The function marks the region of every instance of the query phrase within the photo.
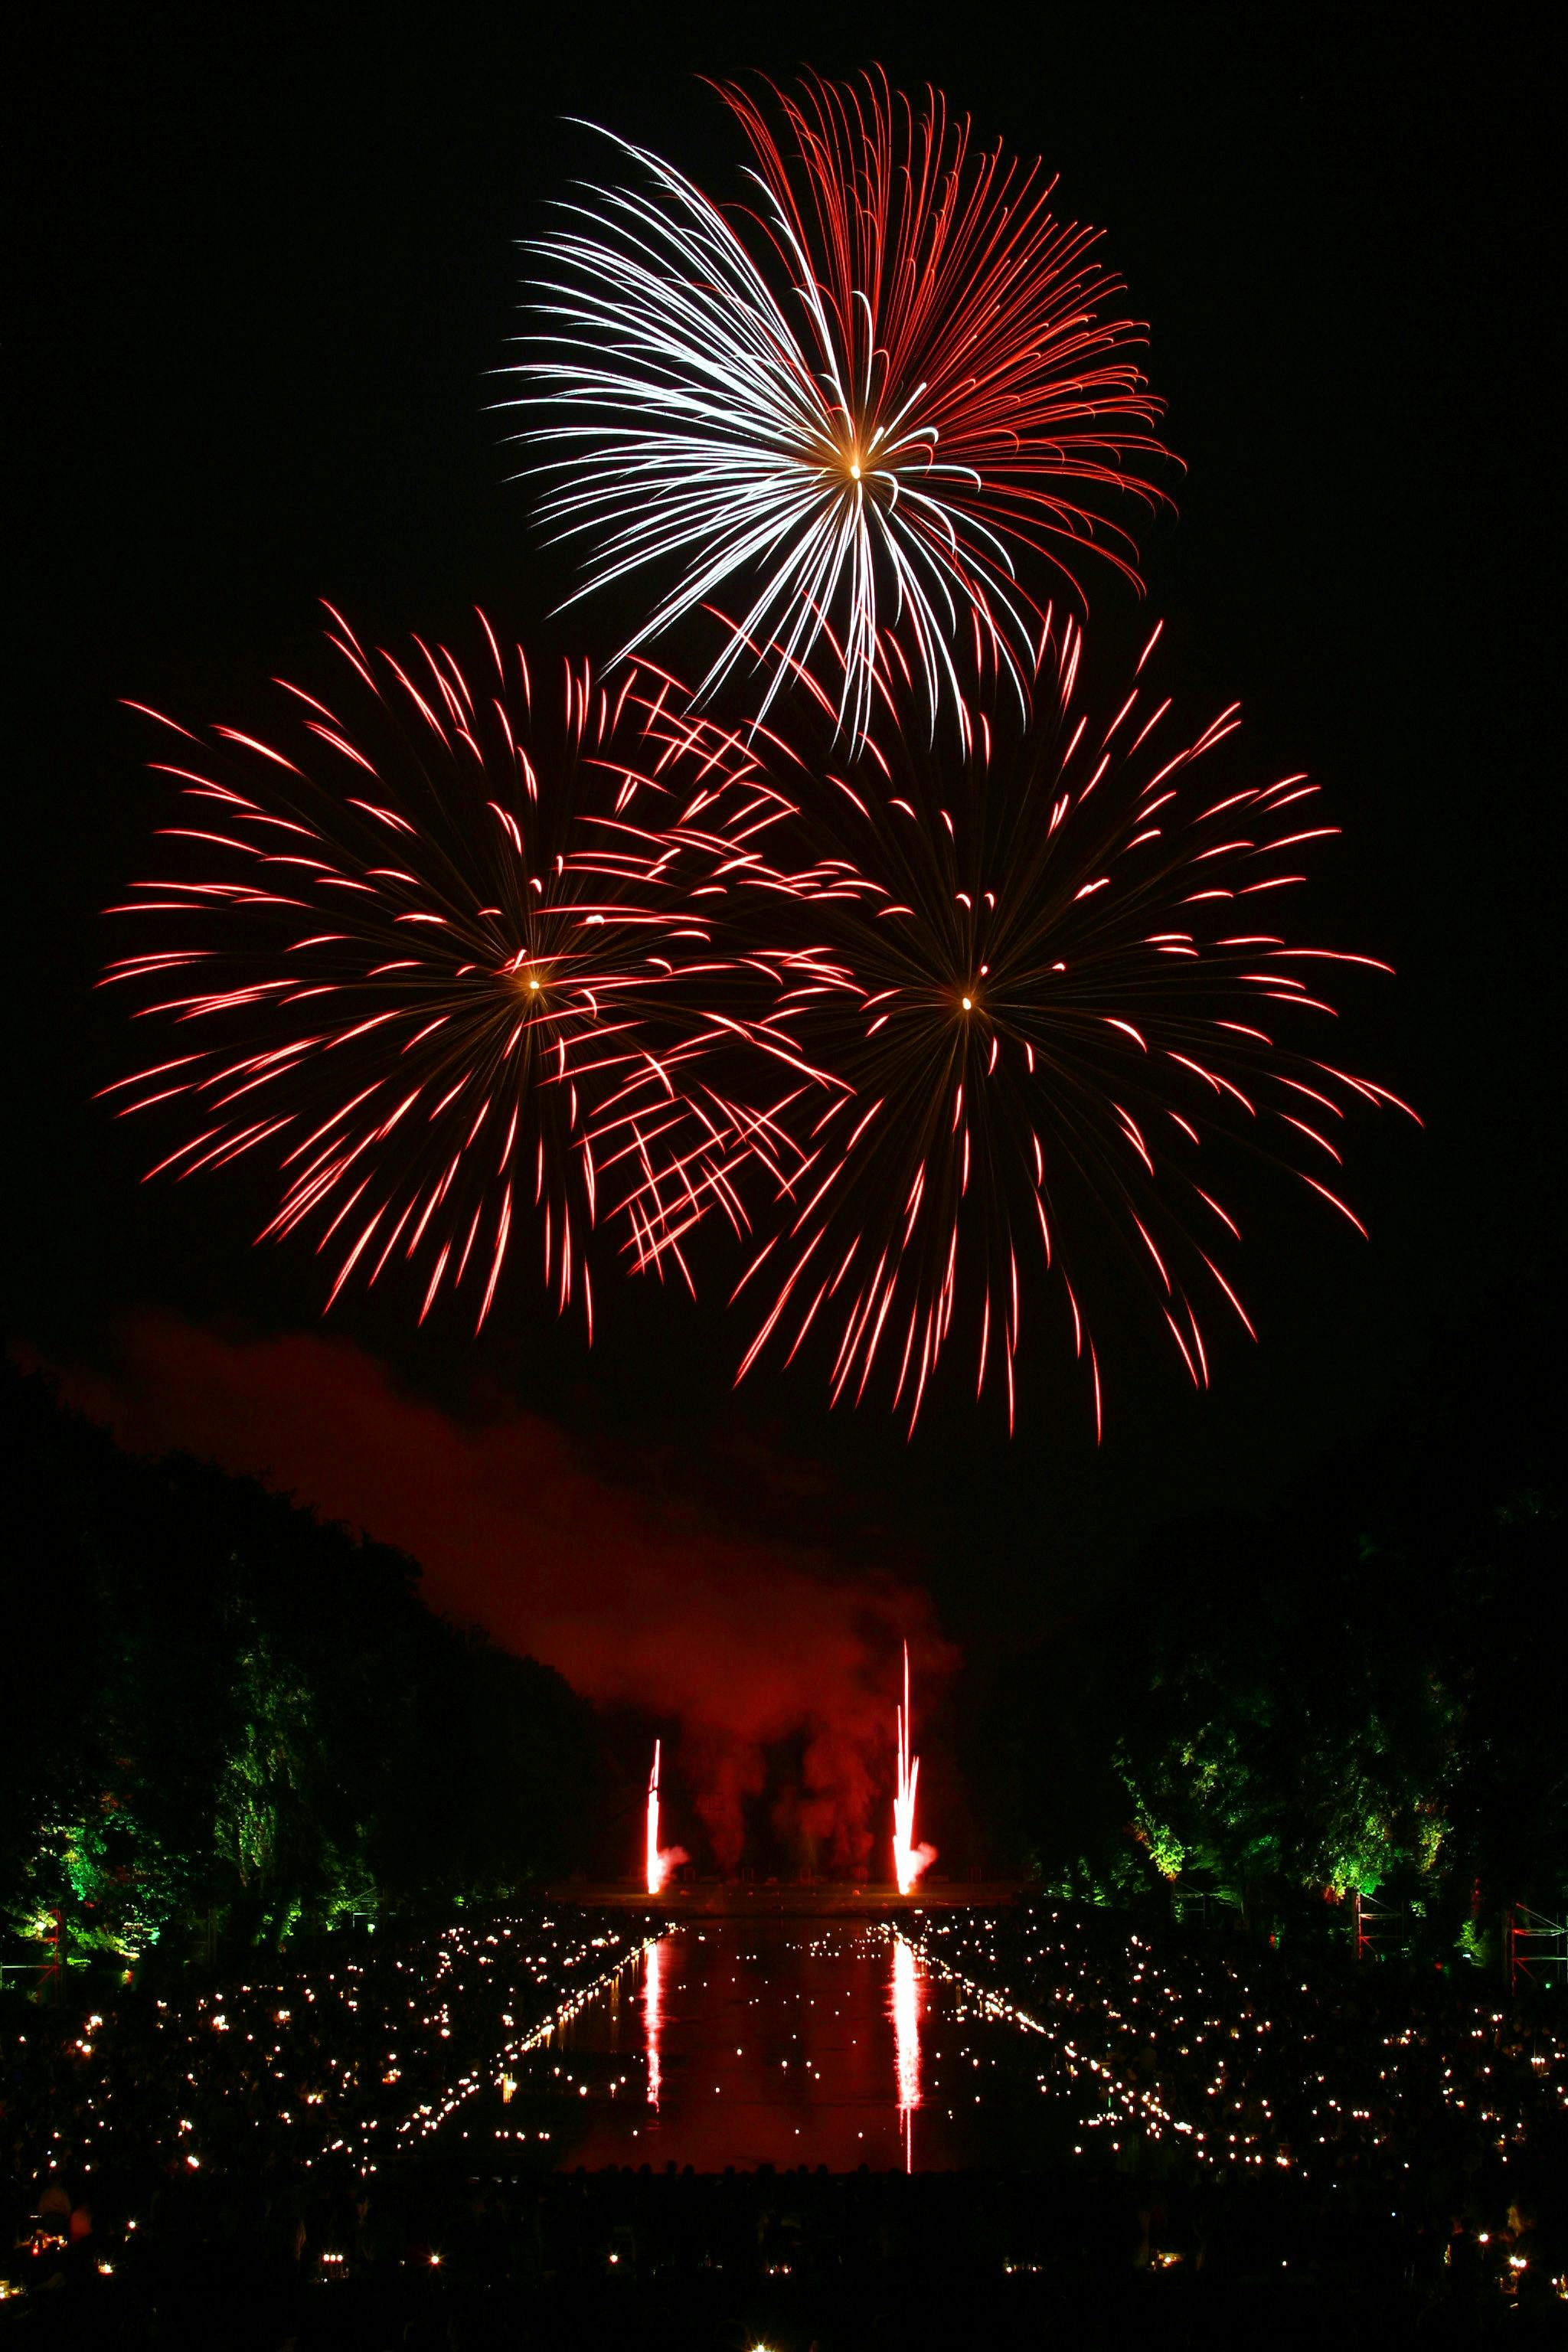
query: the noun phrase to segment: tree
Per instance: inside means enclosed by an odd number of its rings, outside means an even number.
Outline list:
[[[60,1404],[44,1382],[7,1370],[0,1393],[7,1483],[26,1570],[13,1602],[0,1719],[0,1903],[25,1932],[62,1902],[78,1948],[132,1954],[200,1918],[237,1937],[278,1939],[303,1920],[325,1927],[350,1911],[505,1890],[574,1862],[595,1788],[596,1742],[592,1714],[558,1675],[437,1618],[420,1601],[416,1562],[313,1516],[258,1485],[178,1456],[140,1463]]]

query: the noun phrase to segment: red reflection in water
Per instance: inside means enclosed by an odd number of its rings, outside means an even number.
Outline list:
[[[968,2043],[969,2028],[943,2043],[953,1997],[908,1950],[899,1959],[880,1922],[806,1918],[795,1921],[696,1916],[646,1951],[643,1982],[632,2012],[640,2080],[635,2100],[608,2094],[624,2059],[608,2000],[593,2000],[568,2025],[562,2078],[545,2063],[536,2072],[538,2094],[560,2096],[567,2108],[552,2154],[569,2165],[690,2163],[699,2173],[821,2163],[836,2172],[912,2162],[906,2087],[921,2104],[921,2168],[981,2160],[991,2114],[966,2103],[957,2139],[936,2079],[952,2048]],[[896,1971],[909,1969],[913,1990],[894,2000]]]
[[[644,2026],[647,2054],[648,2102],[657,2110],[659,2105],[661,2089],[660,2052],[662,2020],[663,1970],[667,1940],[662,1938],[646,1948],[643,1996]]]
[[[900,2125],[903,2137],[906,2170],[912,2170],[912,2113],[921,2103],[920,2025],[921,2009],[921,1983],[914,1950],[900,1936],[893,1935],[892,1945],[891,2012],[894,2025],[895,2065]]]

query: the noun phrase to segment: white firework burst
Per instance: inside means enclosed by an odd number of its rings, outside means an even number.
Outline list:
[[[614,139],[642,184],[588,187],[567,207],[569,224],[539,241],[537,352],[518,366],[547,488],[542,518],[558,539],[584,539],[592,551],[578,597],[660,563],[677,574],[622,651],[630,654],[691,614],[739,591],[721,651],[699,688],[710,693],[758,639],[784,647],[761,704],[821,645],[840,668],[839,722],[858,736],[868,711],[880,628],[906,649],[932,712],[989,663],[1024,692],[1039,614],[1015,565],[1019,550],[1044,556],[1076,582],[1088,550],[1131,574],[1131,542],[1080,502],[1090,489],[1158,496],[1130,466],[1161,448],[1144,429],[1158,411],[1127,351],[1139,331],[1095,309],[1117,286],[1089,259],[1098,232],[1056,221],[1037,170],[970,150],[967,122],[950,126],[940,97],[921,115],[869,79],[862,91],[809,83],[802,99],[775,94],[787,127],[782,143],[746,92],[723,90],[752,142],[759,208],[727,215],[657,153]]]

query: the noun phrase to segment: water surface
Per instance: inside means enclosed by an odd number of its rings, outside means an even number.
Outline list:
[[[707,2172],[762,2165],[930,2168],[1040,2163],[1068,2153],[1082,2137],[1084,2100],[1047,2065],[1040,2040],[982,2014],[949,1977],[927,1969],[910,1947],[875,1922],[718,1919],[668,1934],[512,2072],[512,2090],[468,2102],[453,2121],[476,2154],[475,2141],[529,2164],[682,2166]]]

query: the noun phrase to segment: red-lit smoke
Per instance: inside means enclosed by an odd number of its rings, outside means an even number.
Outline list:
[[[886,1574],[842,1571],[807,1548],[738,1534],[669,1494],[662,1475],[633,1462],[616,1484],[562,1425],[519,1408],[468,1423],[397,1387],[383,1364],[350,1339],[316,1335],[236,1338],[165,1317],[144,1317],[127,1328],[113,1372],[65,1371],[63,1392],[137,1452],[183,1448],[252,1475],[420,1559],[430,1604],[553,1666],[595,1703],[638,1707],[680,1726],[677,1751],[664,1756],[663,1826],[689,1843],[702,1831],[721,1868],[734,1869],[746,1851],[746,1806],[779,1780],[781,1752],[792,1759],[772,1815],[780,1843],[829,1868],[886,1869],[872,1858],[888,1803],[886,1723],[900,1633],[910,1628],[922,1673],[940,1673],[954,1657],[934,1631],[925,1593]]]

